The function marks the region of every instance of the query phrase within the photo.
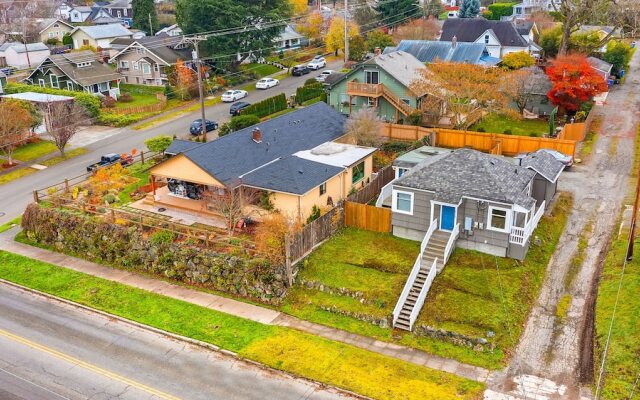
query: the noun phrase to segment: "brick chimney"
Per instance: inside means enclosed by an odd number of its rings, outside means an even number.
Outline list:
[[[457,45],[457,38],[458,37],[454,36],[453,37],[451,40],[451,45],[453,49],[455,49]]]
[[[257,143],[261,143],[262,137],[261,130],[258,128],[254,128],[252,132],[252,137],[253,141]]]
[[[377,56],[381,55],[381,48],[379,47],[375,47],[374,51],[374,55]]]

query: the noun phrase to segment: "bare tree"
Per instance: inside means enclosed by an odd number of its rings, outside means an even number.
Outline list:
[[[76,134],[82,124],[86,123],[88,117],[85,109],[74,101],[58,101],[47,103],[47,110],[48,114],[47,125],[47,129],[49,134],[53,139],[57,148],[63,157],[65,156],[65,148],[70,139]]]
[[[207,208],[221,215],[225,220],[227,232],[230,236],[234,233],[234,229],[245,216],[245,206],[253,203],[257,197],[257,192],[253,190],[247,189],[237,185],[231,188],[226,188],[222,191],[213,191],[205,190],[202,194],[203,201]]]
[[[347,121],[345,125],[345,133],[358,145],[377,147],[380,143],[381,140],[382,120],[376,113],[375,109],[371,108],[363,108],[353,113]]]
[[[13,156],[14,151],[27,137],[33,121],[30,111],[17,101],[5,100],[0,103],[0,137],[0,150],[8,160],[8,165],[14,165]]]
[[[432,16],[430,16],[426,19],[422,18],[413,20],[395,28],[393,34],[392,34],[394,41],[398,42],[402,40],[433,40],[439,36],[441,28],[441,23]]]
[[[505,77],[506,82],[503,87],[507,96],[511,99],[518,109],[521,115],[533,99],[537,96],[546,96],[547,92],[551,89],[552,85],[545,73],[539,67],[530,67],[518,70]]]

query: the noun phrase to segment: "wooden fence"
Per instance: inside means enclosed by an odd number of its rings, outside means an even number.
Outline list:
[[[391,232],[391,210],[387,208],[383,208],[347,201],[344,204],[344,212],[345,226],[357,228],[377,232]]]
[[[530,152],[542,149],[553,149],[565,154],[575,155],[576,140],[532,137],[479,132],[437,128],[426,128],[414,126],[391,124],[385,124],[381,134],[386,139],[411,141],[420,140],[426,137],[430,138],[429,143],[434,146],[449,148],[472,148],[476,150],[494,154],[511,156],[525,152]]]
[[[344,227],[344,207],[342,202],[329,212],[306,225],[299,232],[289,235],[285,239],[285,247],[287,267],[289,269],[309,254],[314,249],[332,236],[340,229]]]
[[[351,202],[364,204],[368,203],[376,198],[384,186],[394,179],[395,173],[391,166],[388,166],[378,172],[377,175],[369,184],[359,191],[347,197],[347,200]]]

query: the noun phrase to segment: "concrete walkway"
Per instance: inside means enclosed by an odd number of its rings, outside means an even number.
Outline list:
[[[469,379],[480,382],[487,382],[494,374],[486,369],[461,363],[455,360],[434,356],[423,351],[371,338],[299,319],[277,311],[216,295],[203,292],[149,277],[105,266],[59,253],[13,241],[18,229],[17,227],[0,234],[0,249],[73,270],[188,302],[211,309],[262,323],[293,328],[321,337],[352,345],[367,350],[422,366],[451,373]]]

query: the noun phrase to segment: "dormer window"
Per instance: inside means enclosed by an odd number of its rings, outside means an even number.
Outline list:
[[[137,53],[142,55],[146,53],[144,52],[146,52],[144,48],[137,48]]]
[[[81,62],[76,64],[78,68],[83,68],[91,66],[92,63],[90,62]]]

